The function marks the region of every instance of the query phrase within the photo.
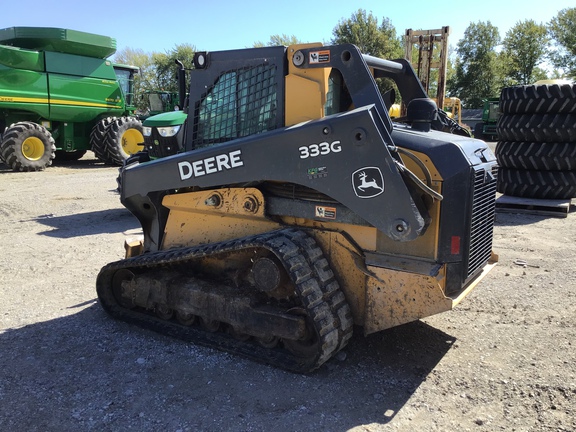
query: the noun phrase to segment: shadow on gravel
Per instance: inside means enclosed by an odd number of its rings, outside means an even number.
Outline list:
[[[553,217],[544,216],[518,213],[497,212],[495,216],[495,226],[518,226],[529,225],[534,224]]]
[[[122,208],[113,209],[89,212],[62,216],[55,216],[50,214],[37,217],[34,221],[53,228],[53,229],[39,233],[46,236],[58,238],[69,238],[106,233],[113,233],[122,232],[133,229],[140,229],[141,227],[137,219],[126,209]]]
[[[59,159],[57,158],[53,160],[52,166],[57,167],[73,169],[81,169],[81,170],[93,168],[119,168],[116,166],[104,163],[95,158],[89,158],[85,157],[77,161],[71,160]]]
[[[495,219],[495,226],[521,226],[534,224],[546,220],[558,220],[560,223],[566,220],[566,217],[550,216],[532,214],[516,213],[500,212],[502,213],[497,212]],[[570,218],[572,213],[576,212],[576,206],[571,204],[567,217]]]
[[[52,165],[45,170],[49,170],[53,167],[65,168],[73,170],[99,169],[106,168],[119,168],[112,165],[106,164],[102,162],[95,158],[88,158],[86,157],[79,160],[66,160],[54,159]],[[2,162],[0,162],[0,174],[5,173],[15,173],[9,166]]]
[[[213,350],[188,344],[116,321],[106,315],[94,300],[64,310],[71,315],[0,333],[0,430],[53,431],[122,431],[126,430],[209,431],[345,431],[359,425],[388,423],[399,412],[453,344],[454,338],[421,322],[406,325],[365,338],[359,335],[350,342],[345,360],[332,360],[312,375],[299,375],[286,372]]]

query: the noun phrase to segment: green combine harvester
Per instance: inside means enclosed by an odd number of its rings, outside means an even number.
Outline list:
[[[0,30],[0,159],[14,171],[38,171],[50,166],[56,156],[71,160],[80,158],[91,149],[99,159],[108,164],[121,165],[125,159],[143,148],[142,124],[134,115],[133,77],[138,71],[137,67],[112,63],[108,58],[116,52],[116,40],[109,37],[66,29],[37,27],[13,27]]]

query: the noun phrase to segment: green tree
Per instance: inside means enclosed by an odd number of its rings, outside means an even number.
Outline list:
[[[569,77],[576,78],[576,8],[567,8],[560,11],[557,16],[552,19],[548,25],[549,33],[554,42],[554,49],[550,54],[550,58],[554,66],[562,71]]]
[[[344,19],[340,20],[338,25],[333,29],[333,37],[330,43],[337,44],[350,43],[356,45],[362,53],[383,58],[398,58],[404,56],[402,44],[396,33],[396,31],[389,18],[383,18],[381,24],[378,23],[379,19],[359,8],[349,19]]]
[[[294,35],[289,36],[285,34],[280,35],[276,34],[271,36],[269,41],[265,44],[260,41],[255,42],[253,46],[254,47],[277,46],[288,46],[303,43]]]
[[[482,100],[499,94],[499,83],[497,55],[494,48],[501,42],[497,27],[493,26],[490,21],[480,22],[469,24],[465,32],[463,38],[458,42],[456,50],[457,56],[455,63],[455,73],[447,83],[448,95],[459,97],[467,108],[480,108],[483,104]]]
[[[455,51],[452,45],[449,45],[448,52],[447,66],[446,73],[446,83],[450,82],[450,81],[455,79],[456,70],[455,61]]]
[[[517,84],[530,84],[541,78],[542,70],[537,67],[544,61],[546,57],[549,39],[546,26],[541,24],[537,24],[532,20],[527,20],[522,22],[517,22],[515,26],[508,31],[503,41],[503,48],[502,53],[505,66],[506,64],[505,76],[510,78]]]
[[[142,96],[148,91],[164,91],[178,93],[177,73],[178,67],[176,60],[180,60],[186,68],[191,68],[195,51],[195,46],[188,44],[181,44],[176,46],[172,49],[163,53],[154,52],[152,53],[146,53],[140,49],[125,48],[114,55],[113,60],[115,62],[139,67],[139,73],[135,75],[134,84],[135,101],[137,109],[144,112],[148,107],[148,99]]]
[[[196,49],[194,45],[186,44],[178,44],[172,49],[164,53],[152,53],[152,60],[155,72],[154,81],[151,89],[160,90],[171,92],[178,92],[177,72],[179,68],[175,60],[181,61],[186,69],[192,68],[194,55]]]
[[[332,44],[343,44],[348,43],[356,45],[362,53],[373,56],[387,59],[404,58],[403,46],[400,39],[396,35],[396,31],[389,18],[383,18],[379,25],[379,19],[359,8],[349,19],[341,19],[339,23],[333,30]],[[381,93],[384,93],[394,88],[398,95],[397,89],[391,80],[378,78],[376,81]]]

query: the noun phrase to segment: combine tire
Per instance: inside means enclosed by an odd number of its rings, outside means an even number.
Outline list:
[[[498,163],[501,167],[518,169],[533,170],[562,171],[576,170],[576,143],[547,143],[499,141],[495,151]]]
[[[576,142],[576,114],[502,114],[498,122],[498,134],[501,141],[513,141],[556,142]]]
[[[3,135],[5,132],[6,128],[3,121],[0,120],[0,146],[1,144],[3,139]],[[3,160],[1,149],[0,151],[0,162],[4,162],[4,158]]]
[[[134,117],[120,117],[112,121],[107,131],[106,138],[106,147],[109,158],[117,165],[122,165],[124,161],[131,155],[143,150],[143,146],[144,140],[142,132],[142,123]]]
[[[107,164],[113,164],[113,162],[109,156],[106,149],[106,137],[108,129],[114,118],[110,117],[106,117],[108,118],[101,119],[92,129],[90,136],[90,142],[91,148],[94,153],[99,160]]]
[[[576,197],[576,171],[553,171],[531,170],[523,170],[503,168],[499,168],[498,173],[498,184],[497,189],[500,193],[511,196],[542,199],[570,199]]]
[[[508,87],[502,90],[500,98],[500,108],[502,113],[509,114],[518,114],[535,113],[539,114],[558,113],[576,113],[576,84],[543,84],[539,85],[531,85]]]
[[[51,165],[54,158],[56,149],[54,139],[48,130],[44,127],[38,124],[30,122],[20,122],[12,125],[7,129],[3,135],[3,139],[0,145],[0,152],[2,160],[14,171],[40,171]]]

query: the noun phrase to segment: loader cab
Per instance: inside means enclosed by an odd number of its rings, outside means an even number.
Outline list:
[[[326,102],[324,106],[325,115],[331,115],[350,110],[353,106],[352,98],[346,86],[341,72],[336,69],[332,69],[328,78],[328,90],[326,96]]]
[[[205,147],[242,137],[271,130],[276,126],[277,105],[275,83],[276,77],[273,70],[264,66],[259,66],[251,70],[227,72],[220,76],[208,95],[199,103],[198,112],[197,139],[195,148]],[[261,87],[262,91],[254,93],[254,87]],[[257,97],[250,97],[255,93]],[[258,81],[254,79],[258,76]]]
[[[195,53],[204,60],[195,62],[196,68],[191,72],[190,103],[185,151],[207,147],[257,133],[261,133],[347,111],[355,107],[343,73],[339,69],[328,64],[320,64],[315,68],[299,68],[294,56],[300,54],[302,49],[315,48],[322,49],[321,43],[295,45],[288,47],[272,47],[252,49],[240,66],[233,52]],[[372,80],[367,71],[365,80]]]
[[[283,81],[284,73],[285,47],[280,46],[247,50],[254,54],[246,56],[246,60],[240,64],[230,51],[209,53],[199,52],[195,54],[195,69],[190,72],[190,90],[185,151],[212,146],[247,136],[274,130],[284,125],[283,112],[284,86]]]
[[[184,142],[179,151],[190,151],[223,143],[240,138],[302,123],[349,111],[355,108],[373,105],[380,115],[387,131],[391,133],[393,126],[388,112],[395,100],[394,91],[383,93],[379,82],[385,80],[396,88],[406,104],[415,99],[428,99],[427,95],[410,64],[403,59],[385,60],[361,54],[356,47],[349,45],[325,47],[320,43],[305,44],[247,49],[239,51],[195,52],[194,68],[190,73],[189,105],[185,127]],[[432,129],[441,130],[446,126],[443,122],[450,120],[447,115],[432,123]]]

